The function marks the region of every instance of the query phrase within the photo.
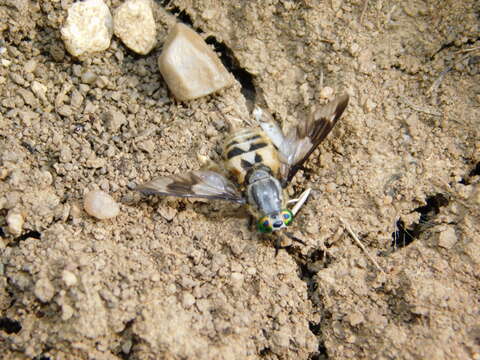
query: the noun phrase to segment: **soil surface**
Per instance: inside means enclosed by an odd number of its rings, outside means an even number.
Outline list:
[[[66,53],[59,34],[71,0],[0,0],[0,252],[0,354],[7,359],[480,359],[480,3],[475,0],[420,1],[369,0],[287,1],[174,0],[153,2],[159,27],[157,47],[146,57],[131,53],[116,37],[107,51],[76,59]],[[249,119],[253,103],[266,107],[285,128],[304,117],[320,99],[323,87],[350,93],[351,101],[339,124],[295,178],[290,188],[292,196],[311,186],[314,192],[292,225],[292,232],[307,245],[294,242],[276,256],[273,244],[257,235],[239,208],[226,203],[143,197],[132,191],[135,184],[163,175],[200,168],[197,153],[217,160],[226,131],[225,116]],[[235,86],[208,97],[184,103],[174,102],[158,71],[157,60],[169,24],[175,18],[193,27],[214,47],[237,80]],[[98,221],[83,212],[83,194],[92,189],[104,189],[120,203],[121,214],[113,220]],[[6,219],[9,213],[21,214],[25,220],[21,234],[9,234]],[[384,272],[378,270],[347,232],[340,218],[346,221]],[[106,1],[113,10],[121,1]]]

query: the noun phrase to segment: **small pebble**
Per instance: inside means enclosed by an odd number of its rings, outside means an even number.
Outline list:
[[[81,82],[85,84],[92,84],[96,81],[97,77],[97,75],[91,71],[85,71],[81,76]]]
[[[129,354],[131,350],[133,344],[132,340],[129,339],[123,343],[121,347],[123,353],[125,354]]]
[[[184,24],[177,23],[170,32],[165,41],[162,53],[157,61],[162,75],[173,95],[180,101],[189,100],[208,95],[233,84],[233,77],[225,68],[216,54],[197,33]]]
[[[113,34],[113,21],[108,7],[103,0],[85,0],[85,1],[73,3],[68,10],[68,14],[65,26],[61,30],[61,35],[67,50],[72,56],[79,56],[83,54],[106,50],[110,45],[111,38]]]
[[[156,28],[151,5],[151,0],[128,0],[115,10],[113,19],[115,35],[120,38],[125,45],[132,50],[137,53],[144,55],[148,54],[156,44]]]
[[[38,98],[42,100],[45,100],[46,98],[45,96],[47,91],[47,87],[39,82],[35,81],[33,81],[31,85],[31,89],[32,91],[37,97]]]
[[[61,317],[63,321],[66,321],[72,317],[74,313],[74,310],[70,305],[64,304],[62,306],[62,313]]]
[[[50,301],[53,297],[55,293],[55,290],[48,278],[41,278],[35,283],[34,292],[35,296],[42,302],[46,302]]]
[[[24,65],[24,71],[28,73],[30,73],[34,72],[37,65],[37,63],[35,59],[29,59]]]
[[[350,326],[356,326],[364,322],[365,320],[363,314],[359,312],[355,311],[346,316],[347,321],[352,325]]]
[[[7,223],[7,229],[10,234],[14,236],[19,236],[22,232],[24,222],[24,218],[23,217],[20,213],[10,210],[7,215],[6,219]]]
[[[122,125],[126,124],[127,120],[127,119],[124,114],[118,111],[114,110],[108,110],[104,115],[104,120],[108,129],[110,133],[116,133],[120,129]]]
[[[232,272],[231,277],[231,284],[235,287],[237,288],[242,286],[244,278],[243,274],[242,274],[238,272]]]
[[[336,191],[337,187],[335,183],[331,182],[331,183],[326,184],[325,189],[327,192],[332,193]]]
[[[155,149],[155,143],[152,139],[148,139],[138,143],[137,145],[139,149],[148,153],[153,153]]]
[[[374,101],[369,98],[365,101],[364,105],[364,109],[365,113],[367,113],[371,112],[375,109],[377,105]]]
[[[439,238],[438,245],[446,249],[450,249],[455,245],[457,241],[457,237],[455,231],[453,227],[450,227],[443,231],[439,234]]]
[[[184,307],[188,309],[189,308],[195,303],[195,297],[190,293],[189,292],[185,292],[184,294],[183,292],[182,304]]]
[[[71,272],[67,270],[64,270],[62,273],[62,279],[66,286],[69,287],[73,286],[77,284],[77,279],[75,275]]]
[[[392,204],[393,200],[393,198],[391,196],[387,195],[383,198],[383,203],[384,205],[388,205]]]
[[[334,92],[332,88],[330,87],[325,87],[321,89],[320,94],[320,98],[325,99],[330,99],[333,95]]]
[[[87,213],[92,216],[98,219],[107,219],[115,217],[119,214],[120,211],[119,206],[113,198],[108,194],[102,191],[98,190],[94,190],[89,192],[84,199],[84,208]]]

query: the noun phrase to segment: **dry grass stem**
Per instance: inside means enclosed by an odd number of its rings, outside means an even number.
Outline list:
[[[363,24],[363,22],[366,12],[368,6],[369,0],[365,0],[364,4],[360,18],[360,24]]]
[[[353,231],[350,226],[345,220],[340,217],[340,221],[341,221],[345,228],[354,240],[360,247],[365,254],[375,266],[379,271],[385,274],[385,272],[374,258],[370,255],[365,247],[361,242],[357,236]]]
[[[428,114],[434,116],[442,116],[444,115],[440,112],[436,111],[430,107],[423,107],[413,104],[410,100],[405,97],[400,97],[400,101],[414,110],[420,112]]]
[[[437,90],[444,78],[446,74],[452,70],[456,65],[462,62],[473,55],[475,52],[480,50],[480,47],[477,47],[473,48],[462,50],[456,53],[468,53],[442,71],[437,78],[433,83],[426,93],[428,94],[432,93]]]

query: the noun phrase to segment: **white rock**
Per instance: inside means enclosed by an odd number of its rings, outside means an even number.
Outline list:
[[[108,194],[99,190],[95,190],[90,192],[85,196],[84,201],[84,208],[87,213],[92,216],[98,219],[107,219],[112,218],[118,215],[120,210],[118,205],[112,197]]]
[[[231,277],[231,282],[234,287],[238,287],[237,288],[242,286],[244,279],[244,275],[238,272],[232,272]]]
[[[169,88],[175,97],[179,100],[189,100],[205,96],[233,84],[233,78],[225,68],[215,53],[204,41],[197,33],[185,25],[181,24],[176,24],[170,32],[165,41],[162,53],[158,60],[160,71]]]
[[[62,271],[62,279],[66,286],[69,287],[73,286],[77,284],[77,277],[71,272],[67,270],[63,270],[65,271]]]
[[[63,321],[67,321],[68,320],[73,316],[74,312],[74,310],[70,305],[66,304],[62,304],[62,313],[61,317]]]
[[[10,234],[14,236],[19,236],[22,232],[24,222],[24,218],[23,217],[20,213],[10,210],[7,215],[6,219],[7,223],[7,229]]]
[[[333,95],[334,92],[332,88],[330,87],[323,87],[320,92],[320,98],[325,99],[330,99]]]
[[[188,309],[189,308],[195,303],[195,298],[191,293],[185,292],[182,297],[182,305],[186,308]]]
[[[156,27],[151,6],[151,0],[128,0],[115,10],[113,19],[114,29],[114,34],[121,39],[126,46],[135,52],[144,55],[149,53],[156,44]]]
[[[455,245],[457,241],[457,237],[455,231],[453,227],[448,227],[447,229],[443,231],[439,234],[439,238],[438,245],[446,249],[450,249]]]
[[[34,292],[35,296],[42,302],[46,302],[50,301],[53,297],[55,293],[55,289],[52,284],[49,280],[48,278],[41,278],[35,283]]]
[[[109,47],[113,31],[113,22],[109,9],[103,0],[87,0],[74,3],[69,9],[65,26],[61,30],[61,34],[68,52],[74,56],[79,56],[86,53],[91,53],[104,50]]]
[[[31,85],[31,89],[32,91],[38,98],[42,100],[46,99],[46,97],[47,87],[41,83],[36,81],[33,81]]]
[[[377,105],[372,99],[368,98],[365,102],[364,105],[364,109],[365,113],[369,113],[373,111],[376,107]]]

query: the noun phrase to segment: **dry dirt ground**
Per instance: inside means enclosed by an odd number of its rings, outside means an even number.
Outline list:
[[[76,60],[65,52],[59,31],[72,0],[0,0],[0,109],[0,220],[1,232],[0,351],[2,359],[480,359],[480,219],[480,3],[474,0],[422,1],[369,0],[275,1],[181,0],[154,2],[159,28],[159,45],[147,56],[134,55],[115,38],[107,51]],[[275,257],[273,245],[255,233],[235,205],[175,199],[143,198],[131,190],[136,184],[154,177],[198,168],[197,152],[217,160],[225,130],[224,116],[248,117],[253,102],[267,108],[284,126],[296,122],[318,101],[322,84],[351,94],[351,102],[341,122],[292,183],[292,194],[311,186],[314,193],[293,224],[294,234],[306,242],[305,246],[294,243]],[[208,97],[184,103],[173,101],[155,64],[167,29],[163,11],[198,30],[217,50],[238,81],[234,87]],[[108,191],[121,205],[121,214],[111,221],[97,221],[84,213],[81,203],[85,191],[98,188]],[[22,234],[12,237],[5,228],[8,211],[20,212],[26,220]],[[341,224],[340,217],[346,220],[386,273],[375,268]],[[45,95],[31,91],[34,81],[47,86]],[[106,1],[114,9],[121,1]]]

